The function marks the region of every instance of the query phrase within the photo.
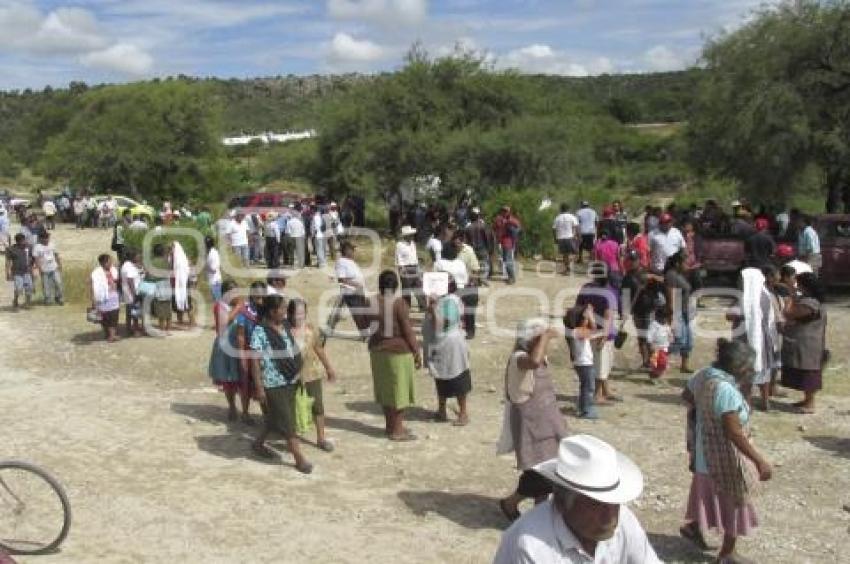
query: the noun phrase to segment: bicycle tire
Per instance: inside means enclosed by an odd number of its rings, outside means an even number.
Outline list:
[[[63,487],[55,477],[40,467],[31,463],[17,460],[2,460],[0,464],[0,473],[6,469],[16,469],[31,472],[46,482],[59,499],[63,512],[63,525],[57,537],[48,544],[33,550],[24,550],[4,544],[0,537],[0,547],[10,554],[21,555],[36,555],[50,553],[56,550],[66,538],[70,529],[72,518],[70,503]]]

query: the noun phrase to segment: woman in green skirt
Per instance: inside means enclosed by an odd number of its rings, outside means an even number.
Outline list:
[[[404,410],[415,403],[414,382],[415,370],[420,368],[422,363],[420,347],[410,323],[409,306],[397,293],[399,282],[395,272],[387,270],[380,274],[378,282],[379,289],[371,328],[373,332],[369,341],[370,360],[374,386],[375,400],[383,407],[386,423],[386,433],[391,441],[409,441],[417,438],[404,427]]]

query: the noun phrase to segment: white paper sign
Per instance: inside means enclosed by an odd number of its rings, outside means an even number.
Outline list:
[[[423,274],[423,292],[425,296],[434,296],[441,297],[448,294],[449,278],[449,274],[446,272],[427,272]]]

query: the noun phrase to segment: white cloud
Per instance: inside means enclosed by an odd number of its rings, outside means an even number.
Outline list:
[[[111,2],[103,8],[105,13],[116,16],[154,18],[184,25],[188,22],[204,27],[232,27],[258,20],[301,13],[307,9],[303,5],[283,1],[267,2],[256,2],[244,0],[233,2],[202,0],[123,0],[116,2]]]
[[[582,76],[595,75],[615,72],[614,63],[609,58],[599,56],[580,61],[573,57],[548,45],[542,44],[534,44],[513,50],[496,59],[496,67],[516,69],[529,74],[548,74],[574,76]]]
[[[141,76],[149,73],[153,66],[153,58],[148,53],[132,44],[124,43],[118,43],[108,48],[98,51],[94,51],[82,56],[79,61],[86,66],[133,76]]]
[[[374,62],[385,58],[388,54],[386,49],[367,39],[359,40],[346,33],[337,33],[332,40],[328,57],[332,63],[362,63]]]
[[[680,70],[686,68],[689,63],[681,53],[674,52],[671,48],[663,45],[657,45],[646,51],[643,57],[643,62],[649,70],[662,72],[667,71]]]
[[[421,23],[426,19],[428,10],[428,0],[328,0],[327,9],[330,16],[335,19],[348,20],[358,20],[367,21],[389,26],[402,25],[411,26]]]
[[[11,2],[0,6],[0,49],[19,51],[26,53],[45,55],[73,53],[80,53],[102,48],[108,44],[108,39],[101,31],[95,16],[90,11],[79,8],[60,8],[44,14],[30,4],[22,2]]]

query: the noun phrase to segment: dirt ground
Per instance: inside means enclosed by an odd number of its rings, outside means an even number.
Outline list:
[[[503,372],[512,341],[481,328],[471,347],[474,389],[470,404],[472,423],[463,429],[428,421],[436,402],[433,384],[423,372],[417,379],[419,407],[410,411],[410,426],[421,440],[399,444],[382,439],[382,417],[373,402],[367,352],[364,344],[332,339],[327,348],[341,378],[325,388],[325,404],[337,450],[329,455],[307,445],[306,452],[317,468],[311,476],[298,475],[280,441],[272,444],[283,456],[275,463],[261,463],[250,456],[251,427],[226,424],[225,400],[207,380],[206,367],[213,336],[211,329],[163,338],[128,339],[111,346],[101,341],[98,328],[84,321],[85,303],[10,312],[11,290],[7,282],[0,293],[0,438],[0,457],[30,460],[50,469],[67,487],[75,516],[69,537],[57,554],[18,560],[46,564],[93,562],[433,562],[474,563],[490,561],[506,524],[495,502],[515,486],[514,460],[493,454],[502,415],[501,395]],[[762,525],[753,537],[740,542],[740,551],[763,563],[846,562],[850,538],[850,514],[842,508],[850,502],[850,376],[847,365],[850,312],[846,295],[830,305],[829,341],[834,360],[827,372],[816,416],[792,415],[793,392],[772,413],[754,415],[755,441],[775,466],[774,477],[757,503]],[[648,385],[646,376],[627,370],[637,362],[633,336],[617,358],[616,388],[626,401],[603,409],[601,421],[579,421],[573,414],[577,383],[562,342],[551,350],[552,369],[570,430],[599,435],[632,457],[645,473],[645,492],[633,505],[661,558],[673,562],[711,561],[677,536],[690,478],[686,467],[684,413],[677,396],[685,380],[673,369],[662,386]],[[519,318],[541,313],[532,296],[500,296],[505,286],[494,283],[478,322],[511,328]],[[78,231],[62,226],[54,239],[67,264],[93,264],[95,254],[109,245],[108,232]],[[525,270],[520,285],[552,296],[578,282]],[[312,298],[333,287],[327,276],[313,269],[290,283],[292,288]],[[698,339],[695,367],[709,363],[713,341]],[[487,301],[499,304],[495,316],[487,312]]]

